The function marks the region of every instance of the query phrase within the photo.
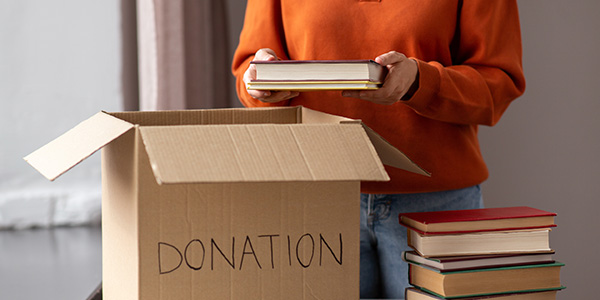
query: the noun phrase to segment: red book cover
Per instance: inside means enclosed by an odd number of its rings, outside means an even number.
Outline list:
[[[546,211],[530,207],[522,206],[520,207],[509,207],[446,211],[426,212],[404,213],[399,215],[399,220],[401,224],[422,234],[442,234],[459,233],[524,229],[556,227],[552,219],[557,214]],[[456,229],[445,231],[433,231],[424,229],[435,226],[437,227],[444,226]],[[478,224],[496,224],[493,225],[479,227]],[[529,220],[539,220],[534,222],[529,222]],[[538,217],[550,217],[544,219]],[[502,221],[506,222],[494,222],[492,221]]]

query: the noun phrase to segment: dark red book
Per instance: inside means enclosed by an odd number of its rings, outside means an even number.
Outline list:
[[[556,226],[554,219],[556,213],[549,212],[531,207],[523,206],[519,207],[488,208],[480,209],[462,210],[446,211],[405,213],[399,215],[399,220],[401,224],[423,235],[468,233],[472,232],[495,231],[520,230],[525,229],[548,228]]]

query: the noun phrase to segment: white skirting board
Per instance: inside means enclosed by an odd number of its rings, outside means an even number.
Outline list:
[[[101,188],[97,185],[86,186],[78,185],[72,188],[62,187],[51,188],[46,187],[39,189],[32,187],[0,192],[0,229],[24,229],[38,227],[44,228],[60,226],[99,225],[101,221]]]

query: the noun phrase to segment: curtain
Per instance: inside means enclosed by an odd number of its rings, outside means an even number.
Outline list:
[[[230,106],[232,76],[230,74],[226,1],[218,0],[137,0],[137,65],[139,85],[139,94],[126,90],[135,85],[130,82],[135,75],[123,72],[124,92],[125,98],[124,108],[130,110],[165,110],[224,107]],[[132,46],[125,45],[132,42],[124,31],[124,46],[131,50]],[[124,23],[132,20],[123,18]],[[131,67],[124,63],[124,68]]]

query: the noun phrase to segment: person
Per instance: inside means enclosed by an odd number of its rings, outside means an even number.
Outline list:
[[[247,107],[299,105],[324,112],[361,120],[433,175],[429,178],[386,166],[390,182],[364,182],[361,186],[361,221],[360,288],[361,298],[402,298],[407,284],[407,265],[401,259],[401,251],[407,250],[405,229],[398,224],[398,213],[403,212],[479,208],[483,206],[480,185],[489,175],[480,150],[477,134],[479,125],[495,126],[511,102],[525,91],[525,82],[522,65],[522,50],[517,0],[488,1],[478,0],[331,0],[325,1],[249,0],[238,47],[233,58],[232,68],[240,101]],[[246,83],[257,75],[252,60],[279,60],[323,60],[372,59],[388,68],[389,73],[379,90],[304,92],[246,90]]]

